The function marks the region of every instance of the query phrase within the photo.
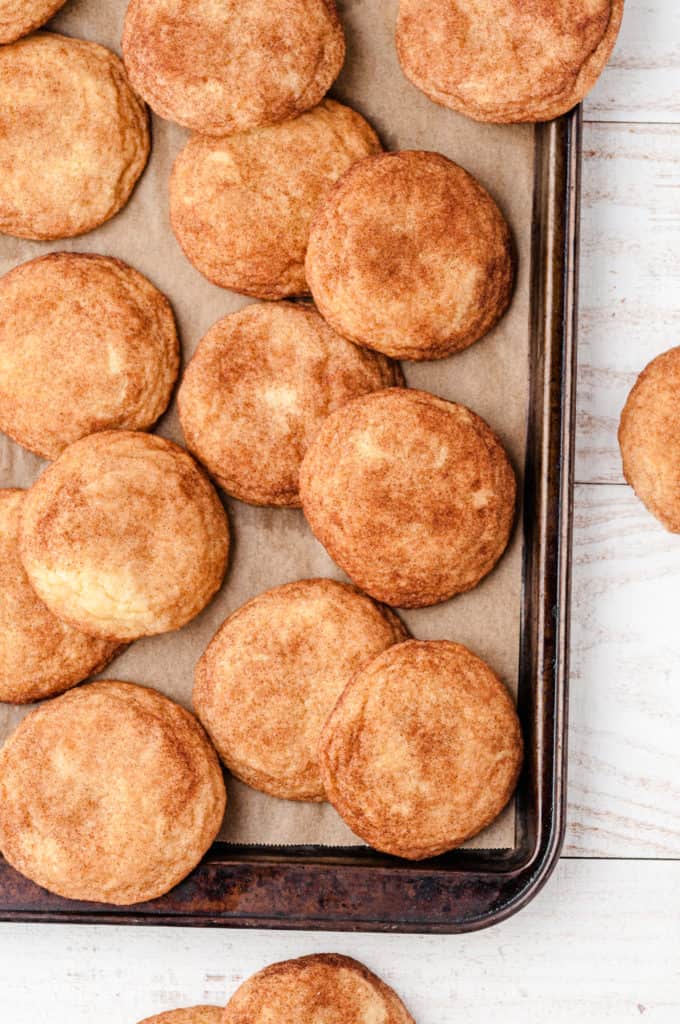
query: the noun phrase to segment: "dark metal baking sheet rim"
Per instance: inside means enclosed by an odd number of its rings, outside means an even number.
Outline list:
[[[524,554],[519,703],[528,754],[517,797],[518,844],[513,851],[461,850],[427,862],[407,863],[364,849],[232,847],[217,843],[190,877],[163,898],[131,908],[68,901],[48,893],[18,874],[0,858],[0,920],[46,922],[251,927],[294,929],[456,933],[479,929],[503,920],[527,904],[543,886],[557,862],[563,841],[565,813],[569,587],[573,478],[573,442],[576,354],[575,337],[581,120],[579,108],[560,120],[536,127],[531,298],[531,383],[524,500]]]

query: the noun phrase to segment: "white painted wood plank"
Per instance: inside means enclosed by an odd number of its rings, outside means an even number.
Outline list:
[[[638,372],[658,353],[680,342],[680,126],[586,125],[584,132],[584,159],[582,199],[577,472],[578,481],[621,482],[622,474],[616,435],[621,408]]]
[[[678,601],[680,597],[680,538],[668,534],[646,511],[627,486],[578,487],[576,491],[572,619],[571,692],[569,775],[569,824],[566,853],[614,857],[680,857],[680,631],[678,627]]]
[[[458,937],[354,935],[192,930],[0,925],[2,964],[1,1018],[9,1024],[134,1024],[146,1015],[182,1005],[225,1001],[243,978],[272,961],[319,951],[337,951],[360,958],[397,988],[420,1024],[486,1024],[493,1019],[508,1024],[600,1024],[639,1021],[642,1016],[658,1024],[676,1024],[680,1013],[680,863],[563,861],[546,889],[520,915],[489,931]]]
[[[608,66],[594,89],[584,103],[586,119],[638,122],[680,122],[680,6],[676,0],[626,0],[623,24],[617,45]]]

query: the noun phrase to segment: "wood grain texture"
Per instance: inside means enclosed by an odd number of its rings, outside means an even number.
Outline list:
[[[1,1018],[9,1024],[93,1024],[133,1024],[147,1015],[182,1005],[224,1002],[244,978],[270,962],[313,952],[336,951],[358,957],[398,990],[419,1024],[486,1024],[493,1019],[508,1024],[606,1024],[648,1019],[656,1024],[676,1024],[680,1005],[680,863],[639,863],[564,860],[545,891],[522,914],[488,931],[457,937],[366,935],[362,936],[264,932],[215,932],[210,930],[0,926],[2,965]]]
[[[616,486],[579,486],[575,498],[574,571],[572,606],[571,684],[568,833],[565,852],[575,856],[680,858],[680,631],[677,624],[680,589],[680,538],[669,535],[647,512],[629,488]]]
[[[607,68],[586,101],[584,110],[587,121],[657,122],[680,122],[680,6],[673,0],[626,0],[623,23],[614,53]]]
[[[680,343],[680,126],[590,125],[584,127],[584,155],[581,230],[581,256],[576,479],[582,482],[622,482],[621,464],[616,434],[621,409],[639,371],[658,353]]]

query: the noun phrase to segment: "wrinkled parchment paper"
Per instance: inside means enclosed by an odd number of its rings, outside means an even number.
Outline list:
[[[511,310],[492,334],[463,353],[445,361],[403,365],[408,383],[470,406],[490,423],[503,439],[519,475],[523,470],[528,382],[529,301],[528,296],[534,133],[531,127],[480,126],[431,102],[406,81],[399,68],[393,43],[397,0],[339,0],[348,43],[348,62],[331,94],[357,108],[376,127],[387,149],[434,149],[455,160],[480,179],[498,201],[513,229],[519,260],[519,275]],[[231,566],[221,592],[204,613],[178,633],[136,641],[103,675],[150,685],[190,708],[194,665],[224,618],[241,604],[267,588],[296,579],[317,576],[344,577],[309,532],[301,512],[259,509],[225,498],[233,539]],[[167,184],[171,166],[188,133],[184,129],[154,117],[151,161],[126,208],[110,222],[80,238],[52,243],[32,242],[0,236],[0,273],[47,251],[85,251],[120,257],[148,276],[169,297],[176,314],[186,361],[205,332],[216,320],[250,301],[208,283],[184,258],[169,226]],[[423,639],[449,638],[464,643],[489,662],[515,693],[517,684],[521,579],[521,540],[519,528],[499,567],[474,591],[431,609],[411,611],[402,616],[415,637]],[[275,800],[228,778],[229,803],[221,838],[232,843],[361,845],[330,806]],[[70,0],[48,27],[100,43],[119,53],[125,0],[100,4],[87,0]],[[0,486],[30,486],[44,464],[0,434]],[[512,806],[470,846],[492,848],[514,847],[515,827]],[[0,704],[0,743],[28,710]],[[182,443],[174,402],[159,427],[161,433]]]

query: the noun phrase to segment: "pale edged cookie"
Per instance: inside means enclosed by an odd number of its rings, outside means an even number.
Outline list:
[[[172,228],[187,258],[204,276],[219,286],[264,299],[276,299],[308,292],[304,264],[311,222],[317,209],[341,175],[356,161],[381,151],[381,145],[371,126],[356,112],[328,98],[313,109],[290,122],[218,139],[194,135],[176,158],[170,182],[170,211]]]
[[[160,1013],[144,1019],[138,1024],[221,1024],[224,1011],[223,1007],[208,1005],[199,1005],[192,1007],[177,1009]]]
[[[197,665],[193,695],[193,707],[229,770],[248,785],[280,798],[319,801],[326,799],[316,756],[322,726],[350,678],[358,669],[388,647],[405,639],[408,634],[399,619],[388,609],[380,606],[351,586],[328,579],[311,579],[282,585],[259,595],[234,612],[222,625]]]
[[[518,716],[510,692],[488,665],[462,645],[446,641],[408,641],[389,649],[356,674],[348,685],[324,727],[319,750],[323,779],[328,798],[351,829],[373,848],[404,858],[415,860],[436,856],[463,843],[494,821],[513,795],[522,763],[523,745]]]
[[[89,636],[56,618],[39,599],[30,585],[19,556],[20,521],[25,492],[19,489],[0,489],[0,702],[29,703],[60,693],[102,670],[121,649],[119,644]]]
[[[176,0],[130,0],[126,15],[122,43],[125,64],[133,84],[155,112],[165,118],[206,135],[225,135],[294,118],[320,101],[338,75],[345,57],[344,35],[333,0],[201,0],[178,4]]]
[[[150,145],[146,108],[132,90],[119,57],[98,44],[50,33],[39,33],[0,48],[0,94],[7,98],[0,106],[0,233],[31,239],[54,239],[75,236],[91,230],[115,215],[127,201],[146,164]]]
[[[621,416],[618,438],[622,456],[624,476],[648,510],[669,532],[680,533],[680,347],[675,347],[653,359],[639,376],[628,397]]]
[[[310,955],[270,965],[249,978],[238,988],[228,1003],[221,1024],[268,1024],[273,1020],[280,1024],[347,1024],[353,1022],[378,1022],[382,1024],[413,1024],[413,1019],[394,990],[359,962],[346,956],[330,953]]]
[[[501,442],[484,420],[465,407],[421,391],[393,388],[356,399],[330,415],[321,427],[303,461],[300,476],[302,506],[313,533],[337,563],[360,588],[378,600],[394,606],[419,607],[434,604],[474,587],[495,565],[507,546],[514,520],[516,487],[513,470]]]
[[[562,115],[580,102],[595,84],[612,54],[622,20],[625,0],[545,0],[529,4],[520,0],[415,0],[400,0],[396,34],[397,53],[403,70],[412,83],[434,101],[477,120],[501,123],[546,121]]]
[[[0,44],[11,43],[42,25],[52,17],[64,4],[67,0],[0,0]]]
[[[0,278],[0,429],[20,444],[47,459],[55,459],[67,445],[88,434],[112,428],[142,430],[151,426],[167,408],[179,368],[179,346],[173,314],[167,299],[145,277],[120,260],[97,255],[62,252],[43,256],[18,266]]]
[[[509,304],[515,272],[509,227],[498,207],[483,187],[465,170],[437,152],[403,151],[370,157],[351,166],[318,209],[312,225],[306,257],[306,278],[319,311],[339,333],[351,340],[394,357],[415,360],[443,358],[465,348],[481,338],[497,323]]]
[[[0,851],[16,870],[49,891],[69,899],[128,905],[160,897],[184,879],[207,852],[221,825],[226,804],[226,793],[218,759],[205,733],[193,715],[155,691],[135,684],[107,680],[78,688],[40,706],[22,721],[0,750]]]
[[[248,503],[299,508],[298,478],[303,455],[329,413],[355,397],[404,382],[399,367],[383,356],[361,348],[341,338],[309,304],[284,302],[251,305],[218,321],[202,339],[183,376],[178,395],[179,415],[187,445],[226,492]]]
[[[179,629],[202,610],[220,586],[226,569],[229,546],[227,519],[214,487],[185,449],[159,436],[120,430],[97,433],[73,443],[43,473],[26,495],[21,526],[20,553],[30,584],[52,612],[83,631],[104,638],[125,640]]]

